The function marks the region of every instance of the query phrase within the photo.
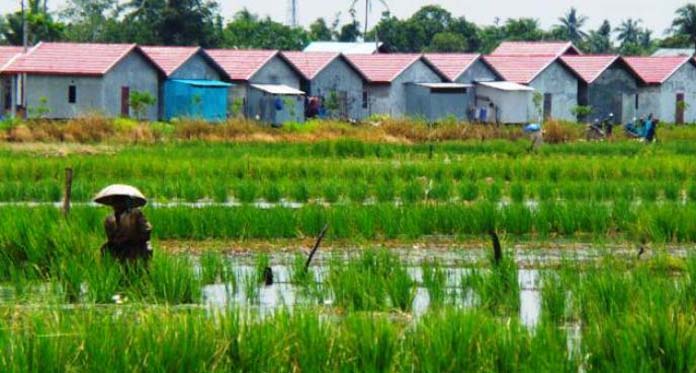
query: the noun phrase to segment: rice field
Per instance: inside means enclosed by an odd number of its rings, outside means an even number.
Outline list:
[[[520,140],[460,141],[406,144],[346,139],[308,142],[250,142],[230,143],[187,141],[132,145],[111,145],[94,152],[46,152],[37,148],[0,145],[0,330],[0,371],[134,371],[138,372],[307,371],[429,372],[452,371],[691,371],[696,364],[696,166],[693,142],[678,139],[650,146],[628,141],[545,145],[538,153],[527,153],[528,142]],[[104,239],[103,222],[110,210],[90,202],[96,191],[113,182],[137,185],[151,201],[144,211],[153,226],[154,259],[148,267],[124,267],[98,255]],[[67,218],[61,210],[65,168],[73,168],[72,207]],[[330,226],[318,255],[305,270],[308,248],[326,223]],[[493,260],[488,233],[499,233],[504,253],[502,261]],[[268,268],[274,274],[273,284],[265,284]]]

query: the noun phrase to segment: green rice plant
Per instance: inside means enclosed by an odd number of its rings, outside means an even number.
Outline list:
[[[394,184],[392,179],[388,181],[382,180],[376,183],[374,192],[375,196],[379,202],[393,202],[395,198],[396,193]]]
[[[521,183],[512,183],[510,186],[510,198],[511,198],[513,202],[515,202],[519,203],[524,202],[525,198],[525,186]]]
[[[408,312],[411,310],[416,294],[416,290],[414,282],[406,269],[401,263],[400,261],[395,261],[389,276],[386,280],[385,289],[387,295],[392,306],[404,312]]]
[[[415,203],[424,199],[425,193],[424,189],[422,185],[417,179],[407,184],[401,193],[401,201],[405,203]]]
[[[143,268],[135,268],[136,273],[140,272],[143,274],[138,275],[133,287],[128,290],[135,291],[131,295],[150,298],[153,303],[162,302],[170,304],[190,304],[199,302],[201,298],[201,281],[195,272],[193,264],[189,258],[184,256],[159,255],[155,255],[147,269]]]
[[[255,256],[255,273],[257,277],[257,282],[262,283],[265,279],[265,275],[268,268],[271,268],[271,263],[270,256],[266,253],[262,253]]]
[[[243,203],[252,203],[256,201],[257,195],[257,184],[253,182],[247,182],[242,182],[238,183],[235,187],[235,196],[237,200]]]
[[[562,325],[566,317],[566,304],[568,296],[567,292],[568,290],[558,274],[554,273],[545,273],[542,278],[541,295],[542,305],[541,303],[542,313],[542,319],[546,322],[555,325]]]
[[[552,185],[548,183],[543,183],[538,186],[537,193],[539,200],[543,202],[553,201],[557,198],[556,193],[556,191]]]
[[[301,203],[305,203],[310,199],[308,188],[304,182],[297,182],[292,186],[291,191],[291,198],[295,201]]]
[[[689,202],[695,202],[696,200],[696,183],[691,183],[688,188],[687,193],[687,197],[688,195]]]
[[[663,190],[665,199],[666,199],[670,201],[676,201],[681,199],[681,187],[682,186],[677,183],[673,182],[668,182],[664,185]]]
[[[367,184],[361,181],[357,181],[352,183],[348,189],[348,196],[350,200],[354,203],[363,203],[367,199],[369,192],[369,188]]]
[[[445,304],[447,292],[447,274],[440,264],[437,260],[431,261],[427,260],[423,262],[421,267],[423,276],[423,285],[428,291],[430,302],[430,306],[433,308],[439,308]]]
[[[226,185],[221,183],[216,183],[215,185],[214,183],[213,200],[216,202],[221,203],[225,203],[229,200],[229,195],[228,190]]]
[[[258,276],[256,273],[248,273],[242,277],[242,281],[245,297],[248,303],[254,305],[258,305],[260,302],[260,284]]]
[[[441,180],[442,181],[432,182],[431,186],[427,194],[428,199],[438,201],[449,201],[451,197],[451,192],[452,186],[449,181]]]
[[[323,185],[322,195],[325,201],[329,203],[334,203],[338,201],[341,196],[341,192],[340,188],[335,180],[334,182],[328,182]]]
[[[471,202],[477,199],[479,195],[479,190],[478,186],[475,182],[467,181],[462,181],[459,185],[459,193],[460,199],[466,201]]]
[[[489,184],[489,185],[485,191],[484,195],[487,201],[492,202],[497,202],[501,199],[502,195],[502,193],[501,188],[499,184],[494,182],[494,183]]]
[[[650,182],[646,182],[638,184],[638,192],[640,197],[643,201],[650,202],[657,200],[658,193],[658,189],[654,183]]]
[[[338,337],[339,344],[345,346],[346,350],[345,355],[354,357],[348,359],[342,364],[344,369],[355,372],[384,372],[391,371],[397,362],[398,352],[398,330],[392,323],[386,322],[385,316],[364,317],[357,315],[349,315],[343,322],[344,328]],[[371,343],[365,343],[368,339]]]
[[[502,315],[506,316],[519,314],[520,305],[520,290],[518,280],[518,271],[512,253],[506,253],[499,264],[494,264],[489,272],[485,272],[479,269],[474,269],[462,279],[462,283],[464,294],[468,294],[472,291],[478,298],[478,306],[496,315]]]
[[[275,182],[270,182],[265,184],[264,189],[263,187],[262,195],[265,201],[271,203],[276,203],[280,201],[283,196],[283,193],[280,186]]]
[[[233,265],[229,259],[223,254],[212,252],[206,252],[200,256],[200,276],[202,284],[214,284],[218,283],[231,284],[233,289],[236,288],[236,276]]]

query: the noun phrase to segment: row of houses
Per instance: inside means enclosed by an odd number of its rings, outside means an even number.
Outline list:
[[[604,118],[613,112],[616,122],[626,122],[636,117],[652,114],[666,122],[696,122],[696,107],[689,103],[696,101],[696,60],[689,56],[645,57],[624,57],[613,55],[584,55],[569,42],[504,42],[491,55],[467,54],[382,54],[379,49],[337,44],[304,52],[284,52],[272,50],[206,50],[196,47],[157,47],[117,44],[41,43],[26,51],[16,47],[0,47],[0,96],[5,113],[30,115],[37,112],[48,118],[65,119],[96,112],[109,116],[138,116],[151,120],[169,120],[179,117],[197,117],[213,121],[239,114],[274,124],[305,120],[305,113],[361,120],[373,115],[408,116],[434,121],[450,118],[488,122],[525,123],[549,117],[564,120],[576,120],[579,106],[592,107],[591,118]],[[144,93],[156,98],[156,103],[137,110],[133,98]]]

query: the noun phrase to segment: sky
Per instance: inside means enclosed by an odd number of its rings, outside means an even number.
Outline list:
[[[661,37],[671,24],[676,9],[686,4],[685,0],[506,0],[386,0],[392,13],[401,18],[406,18],[425,5],[436,4],[445,8],[456,16],[464,16],[469,20],[481,25],[492,24],[497,17],[503,21],[508,18],[529,17],[538,19],[545,29],[557,23],[557,19],[573,6],[577,8],[580,13],[589,17],[586,29],[593,29],[598,27],[604,19],[608,19],[615,27],[622,20],[628,18],[642,19],[643,25],[653,30],[656,37]],[[288,0],[218,0],[221,6],[221,12],[224,17],[230,18],[238,11],[245,7],[257,14],[269,16],[278,22],[285,22],[288,18]],[[305,26],[319,17],[325,17],[330,23],[340,11],[345,21],[352,0],[296,0],[298,4],[300,23]],[[6,13],[19,8],[20,0],[0,0],[0,13]],[[385,7],[377,0],[372,0],[373,4],[370,24],[374,25]],[[66,0],[49,0],[49,6],[53,9],[59,9],[65,5]],[[364,0],[360,0],[361,6],[359,11],[361,23],[364,16]]]

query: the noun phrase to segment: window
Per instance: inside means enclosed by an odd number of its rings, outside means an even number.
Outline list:
[[[363,91],[362,94],[362,108],[367,109],[368,107],[368,93],[367,91]]]
[[[76,87],[75,85],[71,85],[69,86],[68,95],[68,103],[74,104],[75,102],[76,104]]]
[[[636,94],[635,97],[635,109],[638,110],[639,108],[639,94]]]

